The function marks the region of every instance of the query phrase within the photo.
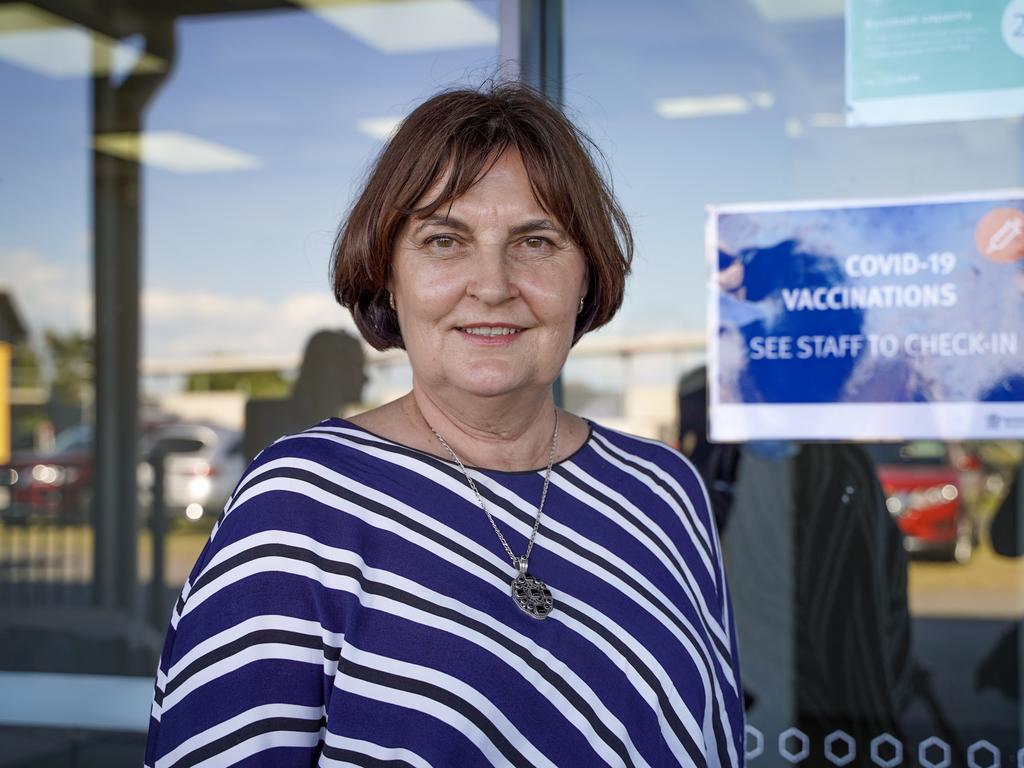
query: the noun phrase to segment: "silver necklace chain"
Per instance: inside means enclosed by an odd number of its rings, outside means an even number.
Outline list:
[[[554,606],[552,595],[545,583],[527,572],[528,562],[539,526],[548,490],[551,472],[557,450],[558,432],[558,412],[556,407],[554,430],[541,497],[533,527],[524,556],[516,557],[497,525],[475,483],[459,457],[438,432],[432,428],[430,429],[458,465],[474,493],[481,508],[485,513],[500,542],[517,571],[517,575],[511,582],[511,597],[518,607],[534,619],[543,619],[549,616]]]
[[[431,426],[430,430],[459,466],[473,491],[480,506],[498,536],[498,538],[512,562],[512,567],[518,569],[520,565],[520,558],[516,557],[495,521],[494,517],[483,502],[483,498],[458,455],[436,429]],[[544,510],[544,503],[548,496],[548,483],[551,479],[551,469],[555,462],[555,454],[558,450],[558,411],[555,410],[555,432],[551,439],[551,450],[548,455],[548,467],[544,474],[544,487],[541,491],[541,504],[537,509],[537,518],[534,522],[534,528],[529,536],[529,542],[526,546],[526,554],[522,555],[522,560],[529,560],[529,555],[534,549],[534,541],[537,537],[537,531],[541,526],[541,514]]]

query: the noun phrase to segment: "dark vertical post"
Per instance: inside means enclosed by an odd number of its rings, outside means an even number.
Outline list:
[[[137,498],[138,372],[139,348],[141,172],[139,162],[93,150],[94,222],[95,422],[93,520],[93,602],[97,607],[134,614],[137,610]],[[147,19],[146,48],[167,63],[166,71],[150,74],[131,74],[118,84],[107,74],[93,78],[93,135],[113,133],[135,135],[141,142],[142,116],[148,103],[167,76],[174,55],[174,19]]]
[[[150,512],[151,516],[152,546],[152,565],[150,587],[149,616],[150,622],[155,629],[162,632],[167,621],[164,590],[165,570],[165,548],[167,523],[166,516],[165,489],[165,470],[167,454],[161,449],[152,450],[147,458],[152,470],[152,482]]]
[[[522,81],[541,91],[555,104],[562,105],[563,68],[563,0],[520,0],[520,77]]]
[[[519,68],[520,78],[523,82],[540,91],[558,106],[563,106],[563,0],[519,0],[520,11],[519,18]],[[560,375],[554,383],[554,397],[556,405],[561,406],[564,398],[562,377]]]
[[[139,202],[140,169],[137,163],[93,150],[94,185],[95,408],[94,543],[94,600],[100,608],[132,611],[136,579],[135,566],[137,525],[136,504],[136,454],[138,405],[139,311]],[[141,118],[130,99],[120,98],[119,90],[106,77],[94,79],[94,134],[139,133]]]

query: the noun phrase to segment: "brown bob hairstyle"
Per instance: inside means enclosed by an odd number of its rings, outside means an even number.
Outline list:
[[[511,147],[519,152],[539,204],[559,222],[584,255],[590,284],[582,312],[578,315],[573,344],[585,333],[606,324],[620,308],[633,254],[632,234],[625,216],[594,163],[600,153],[592,141],[539,93],[521,84],[509,82],[478,89],[449,90],[434,96],[415,109],[404,121],[373,164],[364,187],[337,235],[332,253],[331,274],[336,301],[350,310],[365,340],[378,350],[404,346],[396,314],[390,307],[386,288],[397,238],[409,217],[424,218],[464,194]],[[415,205],[443,177],[447,178],[441,192],[425,205]]]

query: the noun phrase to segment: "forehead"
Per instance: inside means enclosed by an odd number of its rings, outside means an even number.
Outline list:
[[[518,150],[509,149],[495,159],[487,161],[474,181],[459,194],[449,199],[439,199],[445,192],[454,171],[453,163],[449,165],[430,186],[415,204],[419,214],[413,218],[417,220],[429,217],[443,216],[453,209],[484,206],[497,210],[521,210],[536,214],[550,215],[538,199],[533,185]]]

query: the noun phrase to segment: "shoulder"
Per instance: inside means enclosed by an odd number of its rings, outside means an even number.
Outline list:
[[[357,480],[371,471],[368,464],[372,462],[371,453],[376,442],[363,430],[342,419],[330,418],[313,424],[302,430],[282,436],[259,451],[241,475],[225,507],[222,519],[228,519],[234,512],[263,494],[277,490],[296,492],[302,483],[310,483],[326,489]]]
[[[243,471],[211,533],[210,541],[196,568],[202,569],[205,559],[243,539],[257,535],[291,535],[319,537],[326,510],[336,505],[341,489],[367,473],[365,449],[358,441],[358,430],[345,427],[344,422],[336,419],[326,419],[300,431],[282,436],[262,449]]]
[[[254,585],[250,591],[293,596],[308,596],[324,578],[323,565],[342,549],[352,549],[358,536],[346,507],[346,494],[367,477],[358,442],[354,442],[359,432],[337,419],[328,419],[295,433],[282,436],[259,452],[242,474],[187,579],[175,610],[176,618],[204,603],[232,614],[225,605],[239,603],[239,585]]]
[[[646,484],[666,489],[686,507],[699,518],[705,528],[713,527],[710,505],[701,476],[690,460],[676,449],[660,441],[636,435],[591,422],[592,430],[590,445],[609,465],[609,470],[633,475]]]
[[[598,458],[606,463],[606,468],[598,471],[604,472],[606,484],[632,490],[625,494],[634,499],[646,499],[652,519],[665,521],[661,529],[678,544],[689,541],[692,555],[691,566],[698,572],[706,572],[711,580],[710,588],[720,601],[725,593],[723,564],[719,534],[708,495],[700,475],[692,463],[678,450],[659,441],[594,424],[590,444]],[[657,514],[660,510],[669,510],[669,519]]]
[[[660,441],[629,433],[591,422],[592,428],[591,442],[595,448],[621,460],[628,461],[669,474],[677,480],[700,483],[700,475],[690,460],[678,450]]]
[[[345,429],[346,421],[335,418],[329,418],[313,424],[297,432],[282,435],[264,447],[258,452],[244,472],[242,478],[262,473],[268,467],[289,464],[300,465],[304,462],[329,463],[343,447],[352,445],[351,435],[357,430]]]

